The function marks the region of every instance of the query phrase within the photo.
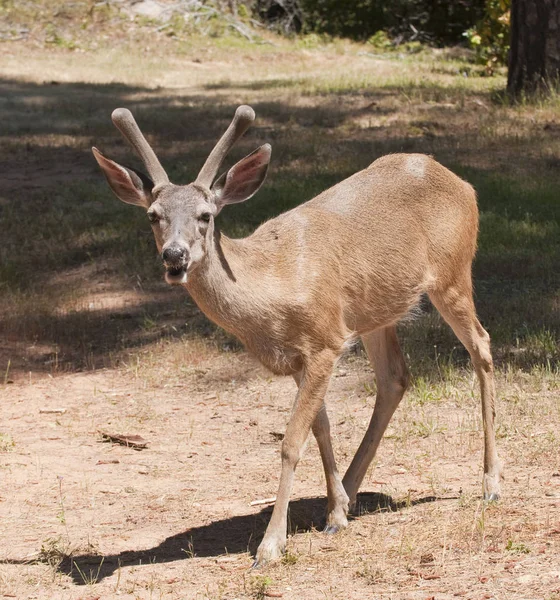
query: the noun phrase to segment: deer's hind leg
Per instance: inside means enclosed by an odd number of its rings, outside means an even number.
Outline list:
[[[501,463],[498,457],[495,436],[495,388],[492,357],[490,345],[490,337],[477,318],[472,295],[472,283],[469,265],[454,281],[443,288],[430,291],[429,296],[434,305],[452,329],[469,353],[480,383],[484,437],[484,463],[483,494],[485,500],[495,500],[499,498],[502,475]]]
[[[369,358],[372,363],[376,376],[377,392],[374,410],[370,423],[362,441],[343,479],[343,484],[349,497],[351,508],[355,505],[358,491],[390,420],[402,398],[409,382],[409,375],[396,334],[396,327],[392,325],[362,336],[362,340]]]

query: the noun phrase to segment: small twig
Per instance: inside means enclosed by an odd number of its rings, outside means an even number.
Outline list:
[[[65,413],[67,409],[63,408],[55,408],[51,409],[43,408],[45,409],[40,409],[39,412],[41,414],[63,414]]]
[[[261,505],[274,503],[276,501],[276,497],[269,497],[271,498],[260,499],[252,501],[248,504],[251,506],[256,506]]]
[[[4,377],[4,385],[6,385],[9,381],[9,374],[11,363],[11,359],[9,359],[8,362]]]
[[[63,476],[57,476],[58,481],[59,485],[59,500],[61,511],[59,517],[65,528],[69,546],[70,544],[70,538],[69,531],[66,519],[64,503],[64,497],[62,491],[62,486]]]

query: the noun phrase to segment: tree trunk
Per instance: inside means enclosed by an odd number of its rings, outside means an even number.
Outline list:
[[[547,91],[558,87],[560,78],[560,0],[512,0],[511,13],[511,44],[509,61],[507,91],[513,96],[518,96],[524,93],[529,94],[539,91]]]

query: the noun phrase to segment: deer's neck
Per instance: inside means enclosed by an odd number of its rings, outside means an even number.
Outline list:
[[[211,320],[244,341],[243,325],[248,312],[250,312],[251,290],[247,289],[247,282],[253,278],[246,272],[251,270],[250,256],[247,251],[247,245],[245,240],[232,240],[223,235],[216,229],[213,237],[212,244],[203,263],[189,276],[189,280],[186,286],[189,292],[199,307]],[[259,286],[258,277],[254,284]]]

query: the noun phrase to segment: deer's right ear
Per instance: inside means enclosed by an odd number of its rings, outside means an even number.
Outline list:
[[[218,214],[224,205],[242,202],[253,196],[261,186],[266,176],[271,156],[271,148],[270,144],[265,144],[256,150],[237,163],[218,179],[211,188],[215,195],[215,203]]]
[[[106,178],[109,185],[116,196],[123,202],[143,207],[148,209],[152,202],[152,197],[151,192],[154,186],[153,182],[145,175],[135,170],[120,165],[104,156],[97,148],[93,147],[92,151],[96,160],[101,168]]]

